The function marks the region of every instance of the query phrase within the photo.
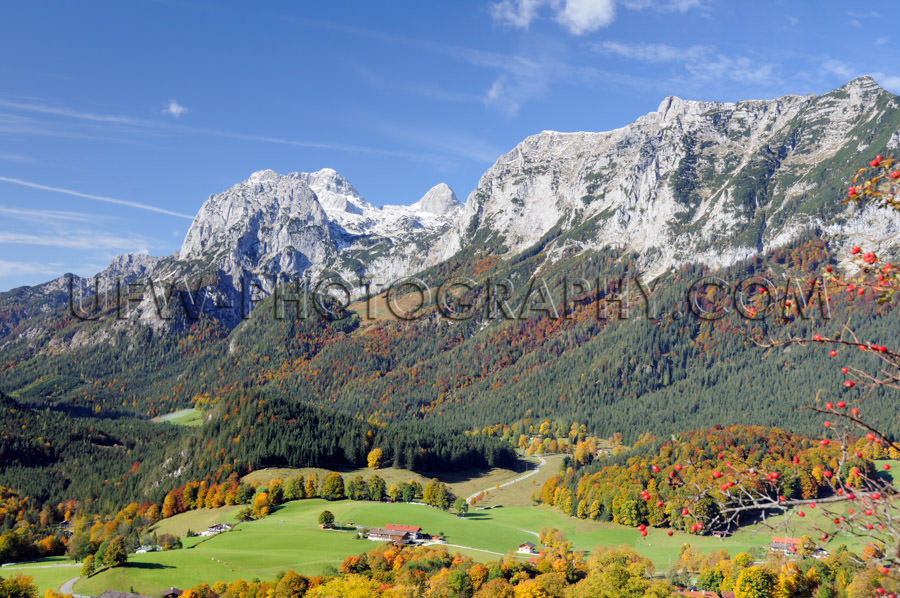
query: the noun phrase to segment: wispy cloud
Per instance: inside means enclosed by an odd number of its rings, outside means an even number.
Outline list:
[[[482,68],[499,71],[498,75],[481,97],[482,103],[496,108],[510,115],[515,115],[524,103],[543,97],[554,82],[575,81],[581,83],[588,83],[601,79],[601,74],[595,67],[572,65],[550,56],[531,57],[487,51],[464,47],[409,39],[409,44],[414,44],[435,53]]]
[[[493,163],[502,152],[491,143],[480,137],[454,129],[438,127],[414,127],[397,123],[381,123],[379,124],[370,124],[370,128],[375,131],[413,145],[425,147],[432,147],[447,154],[485,163]]]
[[[855,71],[848,65],[840,61],[832,59],[826,59],[821,66],[821,71],[828,75],[834,75],[841,78],[843,80],[851,80],[855,75]]]
[[[100,124],[127,125],[130,131],[140,131],[160,133],[203,135],[245,141],[356,153],[366,153],[376,155],[400,157],[418,161],[434,162],[439,161],[442,157],[418,152],[410,152],[350,144],[329,143],[291,139],[255,134],[247,134],[219,129],[190,126],[118,115],[101,115],[62,107],[50,106],[42,104],[0,100],[0,106],[31,113],[58,116],[70,119]],[[55,134],[70,136],[66,133],[60,133],[51,127],[34,125],[30,127],[19,126],[8,131],[25,134]],[[0,130],[4,129],[0,121]],[[118,199],[110,203],[119,203]],[[174,213],[171,215],[186,215]],[[14,118],[18,115],[9,115]]]
[[[43,105],[38,103],[16,101],[0,99],[0,107],[25,111],[30,112],[96,122],[137,125],[141,125],[146,123],[146,121],[125,116],[117,115],[106,115],[74,110],[68,108]]]
[[[697,60],[711,52],[711,47],[704,46],[677,47],[660,43],[626,43],[611,41],[607,41],[595,46],[598,51],[617,55],[627,58],[649,63],[660,62],[687,62]]]
[[[193,220],[193,216],[142,203],[124,200],[103,196],[85,193],[69,189],[51,186],[15,178],[0,176],[0,181],[25,187],[58,193],[81,198],[112,204],[125,206],[152,212]]]
[[[476,103],[484,101],[484,96],[479,94],[447,90],[435,85],[414,84],[403,86],[403,91],[425,98],[447,102],[460,102]]]
[[[771,84],[777,80],[775,64],[768,62],[760,62],[745,56],[732,57],[720,54],[707,58],[702,58],[686,64],[686,68],[696,81],[722,80],[753,84]]]
[[[188,112],[187,108],[177,102],[176,100],[172,99],[168,103],[164,109],[162,110],[162,114],[169,115],[175,118],[179,118]]]
[[[309,148],[331,150],[356,153],[366,153],[385,156],[402,157],[418,161],[432,161],[439,160],[440,156],[397,150],[392,150],[349,144],[326,143],[297,140],[268,136],[245,134],[213,129],[195,128],[181,128],[183,131],[232,139]]]
[[[34,118],[20,114],[13,114],[9,112],[0,112],[0,134],[23,136],[45,136],[72,139],[81,139],[94,141],[99,140],[120,143],[132,142],[131,138],[110,135],[110,129],[106,129],[102,132],[98,132],[96,126],[121,128],[123,126],[109,123],[101,125],[95,122],[88,122],[86,126],[81,126],[82,121],[63,121],[54,119]]]
[[[62,268],[61,264],[52,264],[41,262],[34,262],[14,261],[0,260],[0,276],[25,275],[33,275],[37,274],[46,275],[50,275],[59,274]]]
[[[0,214],[12,218],[33,222],[39,222],[46,223],[47,221],[68,222],[93,223],[99,220],[105,220],[109,218],[94,214],[79,212],[55,210],[37,210],[4,206],[0,205]]]
[[[473,96],[477,101],[511,115],[515,115],[524,103],[545,96],[551,84],[559,82],[592,83],[606,76],[613,76],[633,84],[647,83],[638,77],[628,75],[605,73],[593,67],[570,64],[558,59],[548,52],[538,57],[488,51],[474,48],[443,43],[317,19],[301,18],[291,18],[293,22],[360,38],[364,37],[386,44],[399,45],[442,56],[477,67],[495,71],[496,75],[490,85],[482,92]],[[444,99],[469,99],[473,97],[450,92]],[[548,0],[538,0],[536,6],[543,6]],[[514,6],[527,0],[515,0]]]
[[[607,41],[593,46],[596,51],[615,55],[632,60],[648,63],[678,63],[683,65],[692,83],[699,83],[716,80],[753,84],[769,84],[777,80],[775,63],[762,61],[746,56],[729,56],[716,51],[714,47],[697,45],[686,47],[678,47],[660,43],[628,43]]]
[[[103,233],[89,232],[78,234],[61,235],[57,234],[35,234],[0,231],[0,244],[9,244],[57,247],[86,250],[125,250],[133,252],[147,252],[148,241],[144,238],[131,236],[121,236]]]
[[[11,153],[0,152],[0,161],[12,162],[23,163],[30,163],[35,161],[31,158],[20,154]]]
[[[703,8],[707,4],[707,0],[623,0],[622,4],[627,8],[633,10],[652,10],[658,12],[686,12],[693,9]]]

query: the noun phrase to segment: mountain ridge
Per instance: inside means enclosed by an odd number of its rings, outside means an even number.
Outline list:
[[[139,277],[200,286],[200,307],[231,330],[246,316],[238,309],[225,313],[217,305],[254,306],[246,296],[247,284],[271,295],[279,280],[298,279],[309,289],[322,279],[342,280],[357,298],[368,280],[377,290],[414,274],[445,271],[451,261],[469,269],[498,258],[501,264],[533,253],[541,256],[530,277],[571,257],[612,250],[630,258],[650,280],[682,264],[699,263],[723,268],[811,235],[824,235],[839,253],[849,249],[849,238],[866,240],[878,251],[895,251],[900,237],[900,216],[868,207],[840,206],[836,200],[867,149],[900,147],[900,105],[897,97],[883,90],[869,77],[860,77],[826,94],[721,103],[666,97],[656,110],[625,126],[605,132],[541,132],[524,139],[487,169],[462,205],[447,184],[437,184],[411,205],[372,206],[345,176],[331,169],[283,174],[264,169],[206,200],[198,211],[179,252],[169,257],[119,256],[100,274],[130,282]],[[67,279],[62,278],[25,290],[0,295],[0,302],[16,308],[0,325],[0,344],[44,336],[49,324],[21,328],[29,318],[46,316],[66,307]],[[173,324],[158,316],[158,299],[148,294],[134,308],[136,319],[158,331]],[[76,285],[90,294],[89,279],[76,279]]]
[[[796,237],[802,231],[824,225],[824,219],[803,223],[815,203],[810,196],[814,167],[834,157],[853,140],[857,154],[834,165],[849,174],[855,171],[859,153],[874,142],[857,139],[858,129],[873,119],[888,120],[889,135],[879,145],[890,149],[900,138],[897,98],[881,89],[870,77],[860,77],[823,96],[785,96],[776,99],[721,103],[665,98],[657,111],[637,118],[632,124],[609,131],[564,133],[547,131],[526,138],[488,169],[466,202],[464,221],[458,224],[452,244],[460,249],[475,238],[479,228],[488,228],[488,235],[506,246],[506,255],[514,255],[535,243],[562,219],[564,228],[572,224],[575,213],[581,221],[600,215],[605,221],[595,236],[595,248],[607,242],[621,243],[642,254],[644,265],[655,272],[689,261],[701,261],[723,267]],[[728,248],[723,259],[700,246],[733,232],[742,220],[754,238]],[[741,185],[748,177],[775,184],[761,197]],[[782,203],[795,210],[794,218],[781,214],[759,214],[760,198],[769,212],[779,212]],[[890,218],[882,236],[889,239],[897,234],[898,218]],[[853,215],[853,206],[840,215],[845,220]],[[771,230],[772,215],[781,221]]]

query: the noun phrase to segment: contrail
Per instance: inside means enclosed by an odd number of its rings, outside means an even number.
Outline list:
[[[186,219],[193,220],[194,216],[161,208],[155,206],[124,200],[103,196],[84,193],[73,190],[45,185],[16,178],[12,178],[0,176],[0,181],[31,188],[59,193],[82,198],[140,209]]]

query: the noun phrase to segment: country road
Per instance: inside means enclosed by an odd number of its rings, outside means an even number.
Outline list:
[[[499,485],[500,488],[507,487],[520,482],[538,473],[542,467],[546,465],[546,460],[542,457],[538,457],[540,464],[535,468],[522,476]],[[476,492],[466,498],[466,501],[470,503],[479,494],[483,492],[488,492],[497,488],[497,486],[491,486],[493,487],[483,489]]]
[[[93,597],[73,593],[73,587],[76,582],[80,579],[80,577],[76,577],[69,580],[60,586],[59,593],[66,595],[71,595],[75,598],[91,598]]]

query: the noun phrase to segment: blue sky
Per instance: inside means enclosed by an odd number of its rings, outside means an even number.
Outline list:
[[[67,272],[92,276],[117,254],[136,250],[165,256],[178,250],[193,215],[205,199],[265,167],[284,172],[336,168],[374,204],[411,203],[437,182],[448,182],[463,200],[492,162],[524,137],[542,130],[609,130],[655,109],[666,95],[721,101],[826,92],[861,74],[872,74],[884,88],[900,94],[896,52],[900,38],[884,3],[853,9],[844,1],[606,0],[500,0],[444,2],[261,2],[253,9],[242,3],[168,0],[123,2],[5,2],[0,11],[0,231],[0,290],[41,282]]]

